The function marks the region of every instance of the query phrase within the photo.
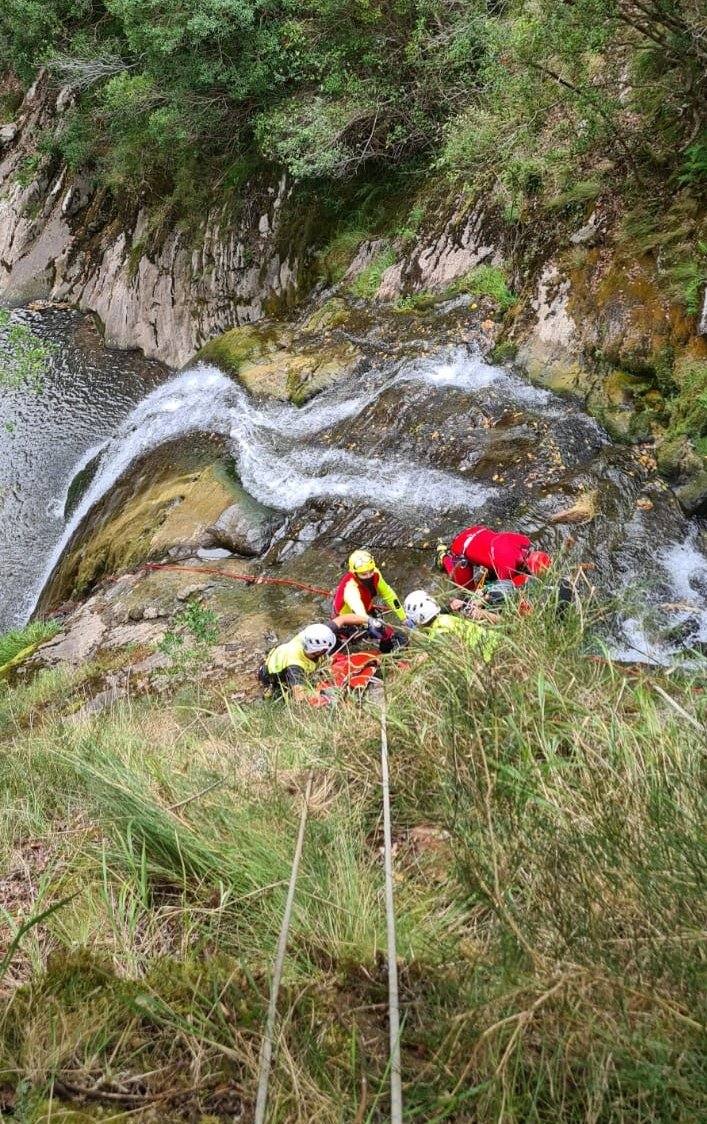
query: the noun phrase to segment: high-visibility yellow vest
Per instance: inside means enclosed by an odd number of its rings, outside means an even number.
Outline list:
[[[273,675],[280,675],[287,667],[296,666],[302,669],[305,673],[310,674],[316,670],[317,664],[305,654],[301,634],[297,634],[293,639],[274,648],[266,658],[266,670]]]
[[[453,634],[462,637],[470,646],[479,648],[483,659],[488,663],[498,645],[498,636],[491,630],[471,621],[450,614],[440,613],[426,630],[427,634],[437,637],[447,634]]]

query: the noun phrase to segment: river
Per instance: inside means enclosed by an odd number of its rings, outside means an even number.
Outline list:
[[[167,367],[145,359],[140,353],[105,349],[95,319],[81,313],[59,309],[40,312],[13,311],[13,320],[28,325],[37,336],[54,347],[40,391],[0,388],[0,631],[24,623],[33,607],[38,583],[46,569],[47,561],[66,529],[65,509],[70,485],[77,472],[116,431],[138,402],[171,375]]]
[[[0,426],[9,422],[13,432],[3,435],[0,468],[3,519],[0,524],[1,628],[24,622],[68,542],[90,523],[90,513],[144,457],[196,434],[216,434],[231,452],[242,483],[255,498],[288,514],[287,529],[268,556],[268,564],[285,566],[304,553],[367,536],[376,548],[414,564],[431,553],[422,544],[474,520],[526,530],[554,551],[563,548],[596,566],[596,582],[625,603],[613,650],[621,657],[666,660],[686,646],[707,644],[707,566],[698,525],[685,519],[670,491],[642,471],[632,450],[614,444],[576,402],[530,385],[519,376],[489,364],[469,347],[448,347],[400,360],[381,358],[364,373],[324,391],[303,407],[252,397],[217,368],[202,364],[178,375],[136,354],[105,349],[92,319],[69,311],[15,314],[56,347],[41,394],[5,393],[0,404]],[[553,514],[587,492],[597,496],[597,515],[584,526],[553,526]]]

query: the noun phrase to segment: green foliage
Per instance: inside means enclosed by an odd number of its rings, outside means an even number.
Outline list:
[[[43,61],[81,94],[81,105],[62,125],[57,142],[75,168],[87,160],[113,188],[155,196],[197,214],[212,185],[237,193],[245,177],[275,163],[299,181],[334,184],[363,177],[374,183],[429,164],[494,190],[510,222],[526,221],[534,199],[553,200],[562,208],[590,202],[605,184],[596,167],[641,185],[655,170],[681,177],[687,187],[697,187],[704,174],[704,140],[696,129],[704,96],[703,57],[687,2],[650,0],[642,6],[617,0],[580,0],[568,5],[546,0],[515,0],[511,4],[433,0],[303,0],[282,0],[264,7],[260,0],[184,0],[177,6],[142,0],[7,0],[0,13],[0,61],[29,80]],[[414,208],[397,232],[403,244],[414,238],[423,214]]]
[[[688,147],[686,151],[680,181],[684,185],[699,188],[704,186],[705,181],[707,181],[707,134]]]
[[[393,249],[386,249],[377,254],[373,261],[358,274],[350,285],[350,291],[357,297],[364,299],[373,299],[380,285],[383,273],[395,263],[396,258]]]
[[[345,229],[336,234],[320,252],[318,256],[318,260],[321,270],[329,283],[333,284],[339,282],[343,277],[354,258],[360,245],[367,237],[366,231],[354,229]]]
[[[35,621],[20,629],[16,629],[0,635],[0,675],[7,669],[7,665],[14,664],[23,653],[30,654],[37,646],[53,636],[59,631],[59,626],[54,622]]]
[[[694,439],[707,438],[707,360],[685,360],[676,375],[679,382],[679,394],[672,400],[669,430],[669,434],[682,433]]]
[[[510,340],[501,340],[495,346],[491,352],[491,358],[494,363],[501,364],[510,363],[515,359],[518,349],[518,345]]]
[[[405,313],[423,311],[434,306],[441,298],[439,294],[435,294],[424,290],[417,291],[419,292],[404,295],[399,297],[395,302],[393,307],[396,312]]]
[[[684,306],[687,313],[693,316],[698,316],[702,309],[702,304],[707,283],[707,242],[698,242],[694,256],[679,259],[673,266],[671,272],[671,279],[674,295]]]
[[[23,159],[15,175],[17,182],[23,187],[29,186],[35,178],[39,167],[42,161],[42,154],[38,152],[27,156]]]
[[[208,659],[212,648],[219,636],[218,619],[214,611],[201,605],[198,601],[191,600],[186,607],[174,616],[167,631],[157,647],[169,658],[169,674],[178,680],[186,680],[199,672]]]
[[[25,387],[34,394],[41,392],[46,367],[55,351],[53,345],[45,343],[27,325],[13,321],[10,313],[4,309],[0,309],[0,387],[11,388]]]
[[[509,288],[504,270],[500,266],[488,265],[479,265],[452,283],[447,292],[448,296],[464,293],[490,297],[498,304],[500,309],[504,311],[511,307],[515,303],[516,298]]]

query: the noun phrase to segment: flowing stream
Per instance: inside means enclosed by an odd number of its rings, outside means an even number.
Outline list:
[[[243,486],[256,500],[292,515],[292,522],[315,505],[385,513],[399,529],[429,524],[433,532],[450,530],[476,518],[507,525],[519,518],[526,530],[538,527],[579,488],[598,488],[602,515],[591,528],[575,532],[588,555],[599,559],[602,578],[623,588],[652,577],[651,599],[675,602],[669,621],[679,643],[707,642],[707,559],[700,549],[698,527],[683,518],[670,492],[656,493],[647,512],[636,506],[637,487],[626,451],[613,447],[601,428],[574,404],[530,384],[461,347],[402,361],[384,360],[353,380],[342,381],[299,408],[285,402],[255,399],[215,367],[202,364],[176,376],[134,354],[105,350],[93,336],[87,318],[69,312],[39,316],[33,327],[59,346],[42,394],[34,400],[16,393],[2,399],[0,421],[12,419],[15,431],[3,441],[0,469],[3,506],[0,546],[2,573],[1,628],[27,619],[64,549],[95,507],[142,457],[192,434],[218,434],[232,454]],[[627,611],[618,650],[624,657],[664,658],[665,645],[652,647],[639,614]],[[90,464],[82,489],[72,506],[67,504],[71,481]]]

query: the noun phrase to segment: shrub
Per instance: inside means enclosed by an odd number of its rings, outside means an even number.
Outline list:
[[[489,296],[499,305],[500,309],[505,311],[515,303],[516,298],[509,288],[504,271],[501,267],[487,264],[477,266],[454,282],[447,291],[448,295],[467,293],[482,296]]]
[[[363,299],[373,299],[380,285],[383,273],[395,263],[396,258],[393,249],[387,249],[378,254],[370,264],[360,272],[350,285],[351,292],[356,296]]]

